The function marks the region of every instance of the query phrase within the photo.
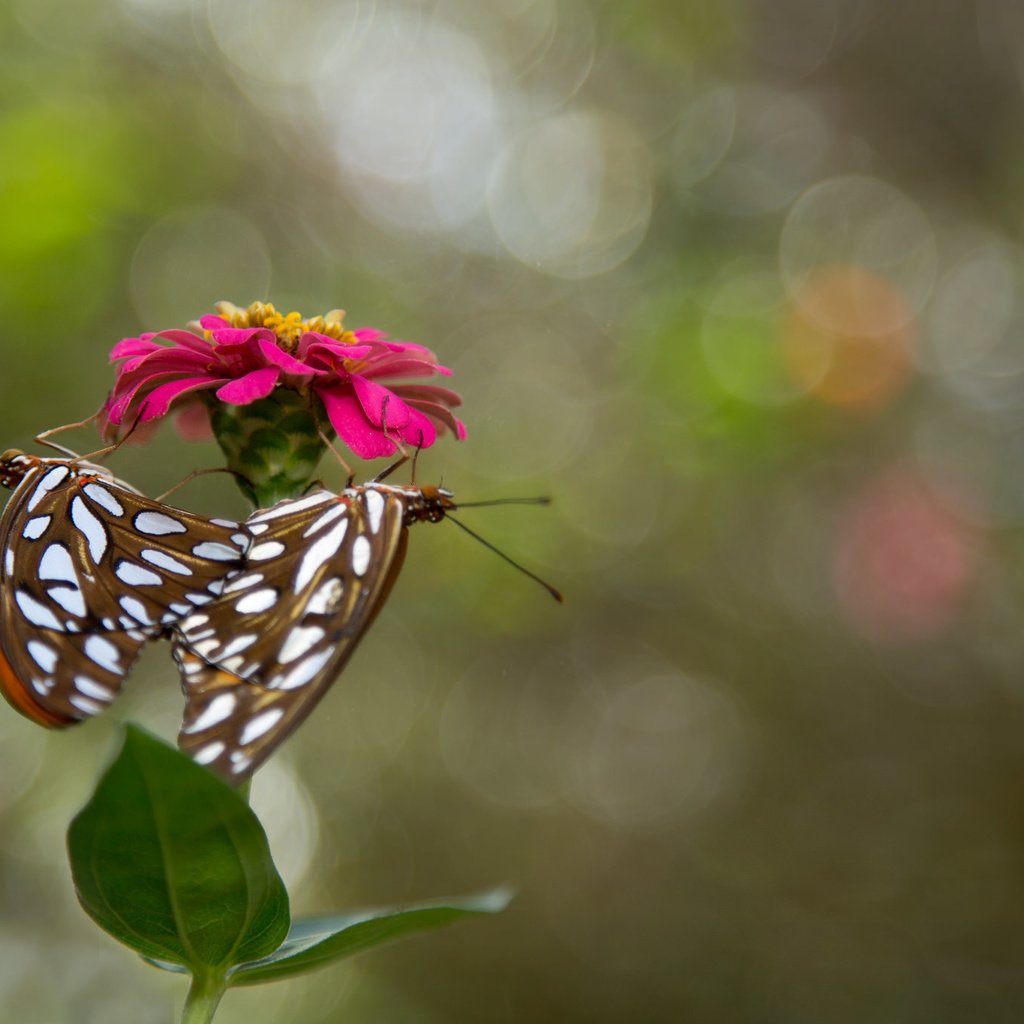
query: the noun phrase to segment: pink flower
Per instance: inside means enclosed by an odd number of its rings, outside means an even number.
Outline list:
[[[245,406],[282,387],[319,397],[339,438],[363,459],[385,456],[396,452],[395,437],[412,446],[429,447],[446,427],[463,440],[466,428],[450,411],[462,403],[458,394],[433,383],[394,383],[395,378],[429,378],[436,374],[451,375],[431,351],[418,344],[390,341],[384,333],[370,328],[346,331],[341,310],[304,321],[297,312],[282,316],[269,304],[255,303],[244,311],[228,303],[219,303],[219,316],[203,316],[193,330],[170,330],[122,340],[111,351],[111,362],[121,362],[101,425],[106,435],[117,436],[120,427],[157,420],[176,407],[180,433],[191,438],[210,435],[208,407],[202,393],[212,391],[218,401]]]

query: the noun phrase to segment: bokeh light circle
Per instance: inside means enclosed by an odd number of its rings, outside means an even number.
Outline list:
[[[784,331],[785,356],[793,378],[802,382],[819,398],[829,404],[851,408],[871,408],[882,404],[900,392],[910,377],[916,337],[914,316],[901,292],[886,279],[859,265],[830,264],[811,271],[793,296]]]
[[[717,380],[727,391],[753,404],[771,406],[790,402],[810,390],[827,370],[827,358],[819,359],[817,368],[808,361],[805,374],[793,375],[787,361],[782,328],[785,310],[785,298],[777,273],[764,265],[736,266],[725,274],[709,300],[701,332],[701,344],[706,364]]]
[[[254,779],[251,801],[254,810],[263,825],[272,846],[275,863],[292,891],[303,881],[312,863],[319,844],[319,815],[307,788],[300,778],[283,758],[279,757],[268,762]]]
[[[773,0],[773,2],[757,8],[756,30],[752,33],[751,44],[759,60],[773,69],[774,74],[793,80],[804,78],[825,61],[836,42],[839,25],[839,4],[828,2],[805,3],[800,0]]]
[[[10,715],[0,721],[0,743],[4,752],[5,766],[0,778],[0,814],[12,805],[33,782],[43,762],[46,749],[46,736],[39,730],[28,728],[22,720],[14,721]]]
[[[191,15],[195,0],[119,0],[121,7],[130,15],[151,19],[155,23],[170,17]]]
[[[816,178],[832,137],[829,125],[815,104],[799,93],[780,91],[761,85],[743,84],[732,89],[731,104],[720,104],[723,116],[732,121],[722,123],[721,130],[731,127],[729,146],[702,190],[715,204],[722,215],[728,217],[756,217],[782,209],[797,198]]]
[[[584,278],[602,274],[624,263],[644,239],[652,211],[652,194],[648,154],[642,142],[628,126],[597,112],[560,114],[533,126],[508,143],[490,182],[488,205],[492,224],[503,244],[514,257],[542,272],[560,277]]]
[[[504,49],[516,35],[522,35],[524,43],[531,40],[534,44],[533,50],[520,49],[518,59],[511,53],[510,75],[534,115],[563,108],[577,94],[592,72],[597,54],[597,32],[590,5],[583,0],[535,0],[529,4],[528,18],[517,18],[519,25],[530,22],[525,32],[510,32],[501,40],[500,48]]]
[[[689,188],[712,173],[724,156],[732,142],[737,118],[735,90],[722,86],[707,91],[695,97],[687,104],[679,118],[671,150],[673,179],[679,188]]]
[[[425,20],[410,14],[375,21],[356,52],[334,66],[318,85],[319,98],[339,162],[352,170],[399,183],[429,175],[435,149],[481,106],[486,120],[492,107],[489,66],[473,40],[438,19]],[[352,75],[353,57],[360,63],[359,75]],[[384,62],[373,58],[383,52],[389,56]]]
[[[230,0],[205,0],[206,18],[211,33],[222,54],[234,67],[243,79],[271,82],[280,87],[311,84],[317,81],[340,55],[350,52],[363,37],[374,18],[376,0],[304,0],[295,6],[272,0],[248,0],[243,4]],[[133,3],[168,3],[172,0],[132,0]]]
[[[480,452],[500,448],[503,453],[501,468],[484,466],[482,470],[494,472],[504,481],[550,475],[577,457],[587,444],[599,410],[587,362],[559,334],[536,323],[518,322],[518,318],[506,325],[484,329],[473,346],[452,365],[459,378],[475,381],[474,406],[481,411],[472,419],[472,442]]]
[[[993,239],[965,250],[941,279],[927,311],[919,362],[923,369],[951,378],[982,363],[1001,343],[1012,325],[1017,309],[1017,295],[1022,261],[1020,251],[1002,240]],[[1024,369],[1024,357],[1018,344],[1012,348],[1018,354],[1016,370]]]
[[[543,674],[531,672],[529,666],[517,665],[515,680],[510,680],[508,661],[495,657],[482,658],[465,673],[448,695],[439,723],[438,736],[441,753],[448,772],[459,784],[485,802],[525,810],[537,810],[554,805],[559,800],[558,775],[559,752],[564,749],[562,718],[552,705]]]
[[[355,755],[381,769],[397,757],[431,697],[430,689],[423,672],[425,653],[413,635],[389,609],[384,610],[374,627],[372,668],[349,670],[344,679],[344,696],[338,695],[335,729]]]
[[[791,209],[781,232],[779,248],[780,268],[789,293],[798,295],[810,276],[831,265],[859,266],[890,283],[904,298],[905,304],[886,307],[891,318],[881,323],[878,311],[872,309],[869,295],[859,304],[864,318],[878,332],[897,329],[924,306],[934,287],[937,264],[936,244],[931,225],[923,211],[900,190],[874,177],[854,175],[822,180],[804,193]],[[829,304],[809,308],[825,328],[844,330],[848,323],[848,309],[844,306],[837,321]]]
[[[667,672],[636,678],[610,693],[589,689],[581,693],[573,719],[576,732],[569,746],[568,782],[573,799],[593,817],[621,828],[649,828],[690,816],[712,803],[728,786],[741,761],[742,745],[738,709],[726,693],[680,673]]]
[[[483,211],[487,178],[499,147],[497,127],[501,111],[492,83],[493,70],[474,39],[439,15],[424,17],[410,11],[376,19],[345,46],[329,50],[315,87],[325,139],[363,213],[383,226],[421,231],[456,231]]]
[[[856,632],[876,643],[922,642],[939,634],[956,620],[977,562],[978,542],[970,520],[977,521],[977,495],[967,485],[947,472],[929,471],[920,466],[898,465],[882,471],[850,500],[840,520],[833,559],[833,582],[843,617]]]
[[[131,266],[130,283],[132,302],[139,319],[150,329],[160,330],[181,325],[205,312],[212,312],[215,301],[228,299],[242,305],[268,297],[272,272],[269,247],[262,233],[252,221],[227,207],[203,206],[179,210],[154,224],[138,244]]]

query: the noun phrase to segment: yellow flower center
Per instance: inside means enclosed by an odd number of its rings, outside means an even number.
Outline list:
[[[229,302],[224,301],[215,304],[216,313],[235,328],[247,328],[256,327],[269,329],[275,333],[279,347],[290,354],[294,354],[301,336],[310,331],[325,335],[343,344],[355,344],[357,340],[353,332],[345,329],[344,324],[345,311],[340,309],[332,310],[325,314],[304,319],[299,312],[279,313],[271,303],[254,302],[247,308],[240,308]],[[206,338],[211,339],[211,332],[205,331]]]

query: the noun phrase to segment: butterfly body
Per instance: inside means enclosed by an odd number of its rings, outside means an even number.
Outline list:
[[[15,490],[0,517],[0,692],[15,708],[37,723],[52,727],[67,726],[104,710],[114,699],[142,646],[199,606],[212,601],[227,572],[240,565],[250,536],[228,520],[210,520],[147,498],[102,467],[76,459],[37,457],[13,450],[0,455],[0,484]]]
[[[234,782],[249,774],[302,722],[334,681],[386,600],[404,562],[409,526],[418,521],[439,522],[454,505],[451,493],[440,488],[371,483],[347,488],[338,494],[323,490],[255,512],[242,526],[252,537],[244,569],[230,575],[215,602],[180,621],[174,646],[186,696],[186,713],[178,745]]]

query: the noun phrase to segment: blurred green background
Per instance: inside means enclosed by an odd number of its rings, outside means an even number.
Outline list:
[[[507,914],[395,947],[294,983],[228,994],[217,1021],[332,1022],[903,1022],[1019,1021],[1024,1010],[1024,363],[1022,287],[1024,9],[1014,0],[731,0],[713,5],[695,0],[430,0],[4,0],[0,22],[0,275],[3,448],[94,411],[112,381],[105,354],[119,337],[185,324],[220,300],[266,299],[308,315],[345,306],[349,321],[431,346],[454,371],[470,436],[425,452],[418,472],[469,499],[552,492],[553,508],[466,511],[465,521],[568,593],[564,608],[452,527],[416,527],[401,585],[333,693],[255,783],[254,798],[300,913],[453,894],[511,879],[522,892]],[[0,707],[0,1020],[27,1023],[169,1020],[182,983],[143,966],[92,927],[73,901],[62,833],[113,751],[118,720],[130,718],[173,737],[182,703],[166,645],[153,645],[110,716],[54,736]],[[153,495],[218,456],[213,446],[180,443],[168,425],[148,448],[118,452],[111,468]],[[245,513],[229,480],[204,479],[174,499],[209,514]]]

